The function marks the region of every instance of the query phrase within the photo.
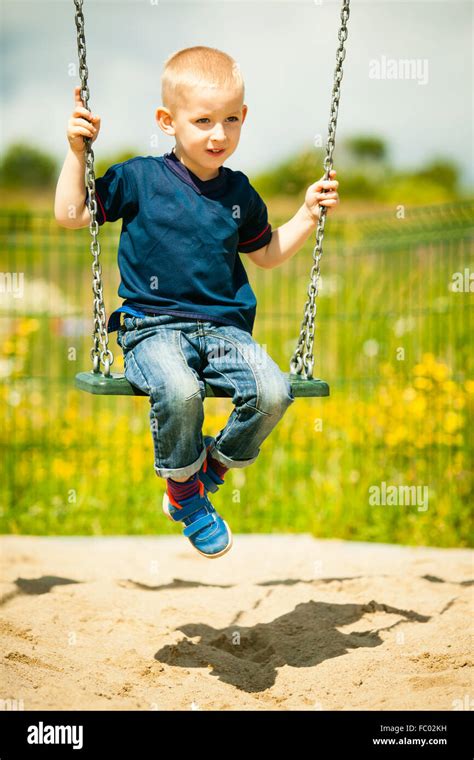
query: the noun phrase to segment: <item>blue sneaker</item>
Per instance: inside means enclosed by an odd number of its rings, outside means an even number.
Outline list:
[[[199,479],[204,485],[206,491],[217,492],[219,487],[224,484],[224,480],[217,475],[211,467],[208,467],[207,456],[198,472]],[[205,436],[203,440],[207,450],[215,439],[211,436]]]
[[[232,533],[228,525],[217,512],[207,497],[204,485],[200,481],[199,486],[199,492],[190,498],[184,499],[179,502],[174,501],[166,488],[162,505],[164,513],[175,522],[182,521],[185,525],[183,533],[188,538],[195,549],[203,556],[210,558],[217,558],[229,551],[233,543]]]

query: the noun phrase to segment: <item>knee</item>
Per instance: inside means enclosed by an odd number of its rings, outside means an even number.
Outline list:
[[[150,402],[152,406],[165,404],[169,408],[175,411],[181,409],[188,411],[190,406],[195,405],[202,405],[201,387],[197,381],[185,375],[181,375],[178,377],[168,378],[166,382],[156,387],[150,388]]]
[[[267,414],[276,415],[282,415],[285,411],[295,400],[292,392],[290,383],[284,377],[277,378],[272,382],[266,383],[259,395],[258,408]]]

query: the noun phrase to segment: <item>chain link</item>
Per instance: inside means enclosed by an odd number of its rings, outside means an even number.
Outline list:
[[[89,196],[90,204],[89,208],[91,220],[89,227],[92,239],[90,247],[93,258],[92,269],[93,277],[92,288],[94,296],[93,307],[93,345],[91,351],[91,356],[94,373],[100,373],[100,364],[104,365],[104,376],[110,376],[110,368],[114,360],[112,352],[108,346],[108,335],[106,327],[106,315],[103,297],[102,272],[99,260],[100,252],[100,244],[98,239],[99,227],[97,220],[97,206],[95,190],[94,155],[92,148],[91,138],[84,136],[85,148],[85,180]],[[83,0],[73,0],[76,8],[75,20],[77,32],[77,43],[79,62],[79,74],[81,82],[81,98],[85,108],[89,109],[88,69],[86,63],[86,47],[84,27]]]
[[[290,374],[297,375],[302,375],[307,379],[312,379],[313,375],[314,359],[313,353],[316,313],[316,299],[319,293],[320,275],[320,263],[326,218],[327,206],[320,206],[315,245],[313,252],[313,263],[310,273],[310,280],[308,288],[308,299],[304,307],[304,315],[301,325],[299,337],[295,351],[290,361]],[[339,45],[336,56],[336,65],[331,103],[327,145],[324,163],[325,174],[323,179],[328,180],[333,166],[332,156],[335,145],[335,141],[340,92],[340,85],[343,75],[342,63],[345,57],[345,51],[344,44],[347,38],[347,29],[346,25],[349,17],[349,10],[350,0],[343,0],[341,12],[341,25],[338,33]]]

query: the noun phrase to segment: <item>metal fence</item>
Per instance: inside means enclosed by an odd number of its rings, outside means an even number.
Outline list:
[[[347,217],[337,216],[328,220],[321,263],[322,279],[318,301],[314,375],[329,381],[332,396],[326,400],[298,399],[262,448],[262,466],[232,472],[234,490],[247,501],[236,515],[237,530],[310,530],[335,535],[396,540],[413,534],[413,525],[406,520],[367,513],[367,490],[374,479],[428,480],[443,516],[449,504],[462,506],[473,493],[466,458],[472,450],[472,434],[466,418],[472,399],[473,356],[471,319],[474,287],[473,233],[474,201]],[[24,532],[158,532],[165,527],[155,521],[157,482],[153,479],[146,399],[90,398],[74,388],[74,373],[89,368],[92,325],[91,257],[87,229],[76,231],[61,229],[50,214],[17,209],[0,211],[0,395],[2,407],[2,530]],[[304,248],[278,269],[264,270],[245,264],[258,304],[254,335],[286,373],[298,336],[308,284],[313,241],[309,240]],[[116,291],[120,282],[116,255],[120,223],[101,228],[101,256],[107,316],[121,303]],[[206,400],[206,416],[214,434],[231,410],[228,400]],[[316,509],[297,520],[289,513],[286,495],[296,489],[301,499]],[[344,522],[344,509],[350,494],[361,516],[355,528]],[[433,439],[417,449],[417,441],[430,416],[440,418],[431,426]],[[444,542],[449,545],[464,529],[448,522]],[[114,372],[123,369],[122,356],[113,336],[109,339],[115,354]],[[417,524],[415,532],[431,541],[436,527]],[[416,400],[425,408],[424,416],[407,419]],[[121,468],[123,448],[140,452]],[[320,493],[331,507],[330,515],[320,506]],[[425,475],[412,463],[425,461]],[[260,506],[256,511],[250,507],[257,495]]]

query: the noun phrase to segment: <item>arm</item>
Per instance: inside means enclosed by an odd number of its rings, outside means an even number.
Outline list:
[[[90,221],[90,214],[85,202],[86,195],[85,176],[85,148],[84,137],[92,137],[92,142],[97,138],[100,128],[100,118],[93,115],[83,107],[80,95],[80,87],[75,87],[75,109],[69,121],[67,135],[69,143],[69,148],[57,184],[54,205],[54,213],[56,221],[62,226],[72,229],[76,229],[88,225]]]
[[[302,246],[316,226],[316,220],[308,214],[304,204],[297,212],[292,219],[272,232],[272,236],[270,242],[265,246],[251,253],[247,253],[247,257],[260,268],[270,269],[280,265],[286,260],[295,254]]]
[[[67,154],[57,183],[54,207],[55,219],[61,226],[72,229],[83,227],[89,224],[90,218],[89,211],[85,203],[86,190],[84,178],[85,172],[85,155],[76,153],[70,149]]]
[[[309,215],[304,204],[297,212],[294,217],[284,224],[273,231],[271,241],[266,247],[248,255],[257,265],[263,268],[270,269],[279,266],[294,255],[303,245],[316,226],[316,220]]]
[[[259,267],[261,268],[265,268],[265,258],[269,243],[267,245],[250,253],[247,253],[246,256],[249,259]]]
[[[271,240],[265,249],[261,249],[255,252],[257,260],[253,259],[258,266],[269,269],[279,266],[294,255],[303,245],[311,233],[315,230],[320,212],[319,205],[328,205],[328,211],[339,202],[338,194],[335,190],[325,193],[320,191],[324,188],[337,188],[339,183],[333,180],[326,181],[322,179],[309,187],[306,193],[305,202],[288,222],[273,231]],[[337,173],[332,169],[331,176]]]

